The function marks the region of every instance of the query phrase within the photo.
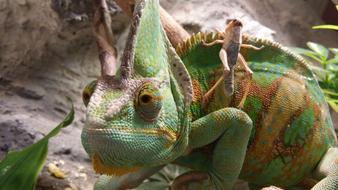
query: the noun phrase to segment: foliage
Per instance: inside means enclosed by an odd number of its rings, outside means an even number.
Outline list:
[[[312,69],[317,77],[320,86],[323,90],[326,100],[331,107],[338,113],[338,48],[327,48],[320,44],[312,42],[308,42],[307,45],[309,49],[297,48],[289,48],[294,52],[298,54],[302,55],[309,59],[310,63],[318,63],[322,65],[322,68],[314,65],[315,64],[310,65]]]
[[[47,135],[43,138],[37,142],[27,147],[20,151],[12,151],[8,153],[4,159],[0,163],[0,190],[31,190],[35,188],[37,178],[39,174],[46,159],[48,150],[48,139],[58,134],[61,129],[71,124],[74,118],[74,109],[72,104],[71,110],[63,121]]]

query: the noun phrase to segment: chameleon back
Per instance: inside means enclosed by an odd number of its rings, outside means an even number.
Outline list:
[[[241,178],[249,182],[253,182],[257,184],[271,184],[286,187],[296,184],[313,170],[327,149],[335,145],[337,141],[326,102],[319,86],[313,74],[304,61],[277,43],[269,41],[246,36],[243,37],[243,43],[253,45],[257,47],[264,46],[262,50],[242,49],[241,53],[254,73],[252,80],[245,76],[244,70],[238,66],[235,70],[235,91],[232,97],[225,97],[223,85],[219,85],[206,106],[202,108],[201,103],[202,97],[215,83],[221,77],[223,69],[217,54],[222,46],[218,45],[207,47],[201,45],[202,39],[208,42],[222,37],[218,34],[203,34],[199,33],[190,38],[187,42],[180,45],[177,49],[191,76],[194,90],[194,95],[191,107],[191,113],[194,120],[214,111],[227,107],[237,107],[244,98],[243,110],[248,114],[254,123],[244,165],[241,174]]]

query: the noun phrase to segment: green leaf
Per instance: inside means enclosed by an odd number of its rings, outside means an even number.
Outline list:
[[[332,95],[333,96],[337,96],[338,98],[338,93],[336,92],[331,91],[333,90],[327,89],[323,89],[321,90],[325,93],[324,94]]]
[[[330,65],[330,64],[333,65],[333,64],[338,65],[338,56],[336,57],[335,57],[327,61],[327,64]]]
[[[294,47],[288,47],[288,49],[297,54],[302,55],[312,54],[316,54],[316,53],[310,50],[304,48]]]
[[[338,103],[333,101],[328,101],[328,103],[334,111],[338,113]]]
[[[335,54],[337,57],[338,55],[338,48],[329,48],[331,52]]]
[[[328,64],[327,69],[328,70],[332,72],[333,73],[334,72],[338,73],[338,64]],[[334,60],[329,60],[333,62],[331,63],[338,63],[338,59]]]
[[[322,60],[323,61],[324,61],[328,58],[329,50],[327,48],[320,44],[312,42],[307,42],[307,46],[319,55],[320,55],[320,56]]]
[[[48,142],[49,138],[54,136],[60,132],[61,128],[68,126],[73,121],[74,117],[74,109],[72,104],[71,110],[64,120],[54,129],[47,135],[43,138],[37,142],[27,147],[20,151],[13,151],[8,153],[4,159],[0,163],[0,190],[31,190],[35,188],[37,178],[42,168],[46,158],[48,150]]]
[[[313,59],[319,63],[322,63],[322,61],[320,57],[320,55],[313,51],[307,49],[295,47],[288,47],[289,50],[299,55],[304,55]]]
[[[338,26],[336,25],[316,25],[318,26],[313,26],[312,29],[327,29],[338,30]]]
[[[314,73],[317,78],[317,80],[322,81],[324,81],[326,78],[327,74],[331,73],[330,72],[321,68],[317,66],[311,65],[309,65],[310,68]]]

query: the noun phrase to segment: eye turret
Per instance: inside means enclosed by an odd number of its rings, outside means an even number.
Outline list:
[[[145,82],[139,89],[136,93],[136,96],[134,102],[135,109],[137,113],[138,113],[140,117],[147,121],[153,121],[157,118],[162,107],[162,96],[159,90],[154,84],[150,82]]]
[[[90,98],[94,91],[97,83],[97,81],[95,80],[93,81],[88,84],[87,84],[82,93],[82,99],[85,106],[87,106],[89,102]]]

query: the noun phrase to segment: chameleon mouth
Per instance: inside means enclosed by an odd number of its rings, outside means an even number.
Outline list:
[[[108,128],[110,129],[104,128],[85,128],[85,129],[89,135],[97,135],[102,136],[100,135],[107,136],[112,136],[112,134],[116,134],[129,136],[137,136],[141,135],[145,136],[164,137],[169,141],[169,144],[172,144],[176,142],[177,138],[177,134],[173,131],[169,129],[161,128],[154,129],[148,128],[125,128],[119,127],[117,128]]]
[[[170,155],[173,148],[176,143],[178,138],[176,133],[169,129],[158,128],[154,129],[150,128],[128,128],[125,126],[120,125],[113,128],[106,129],[102,128],[94,128],[88,125],[83,129],[82,136],[85,136],[83,143],[86,150],[92,158],[94,168],[97,172],[102,173],[118,175],[123,175],[123,174],[135,171],[142,166],[152,164],[162,164],[162,159],[165,160],[171,158]],[[160,159],[161,163],[155,163]]]

